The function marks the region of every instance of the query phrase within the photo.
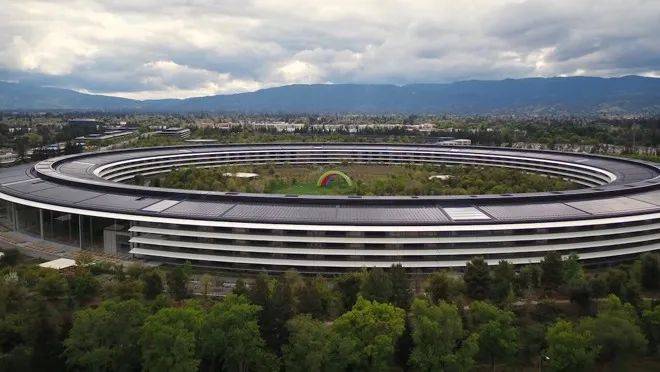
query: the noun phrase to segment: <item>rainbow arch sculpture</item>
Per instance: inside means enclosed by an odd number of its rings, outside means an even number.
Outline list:
[[[326,187],[330,185],[337,177],[342,177],[346,182],[349,186],[353,186],[352,181],[345,173],[337,170],[331,170],[322,174],[319,178],[317,182],[317,187]]]

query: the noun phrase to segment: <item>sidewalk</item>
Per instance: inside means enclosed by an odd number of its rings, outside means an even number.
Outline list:
[[[24,234],[12,231],[0,231],[0,248],[10,249],[14,248],[24,255],[35,258],[46,260],[51,260],[59,258],[66,258],[75,259],[77,254],[81,251],[78,247],[71,246],[54,242],[41,240],[41,239]],[[85,251],[89,253],[95,260],[118,264],[128,265],[130,262],[127,257],[113,256],[101,252]]]

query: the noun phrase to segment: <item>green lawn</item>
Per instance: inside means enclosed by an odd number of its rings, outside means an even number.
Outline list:
[[[218,191],[228,191],[252,193],[264,193],[307,195],[451,195],[494,194],[564,190],[578,187],[562,179],[527,173],[519,170],[487,167],[449,166],[390,165],[376,164],[288,165],[278,165],[238,166],[207,169],[199,168],[186,168],[173,171],[161,179],[161,187]],[[348,186],[342,178],[338,177],[327,187],[318,187],[317,183],[320,176],[328,170],[339,170],[347,174],[353,182],[353,186]],[[243,179],[224,176],[225,173],[245,172],[259,174],[257,178]],[[435,179],[430,176],[445,175],[447,179]]]
[[[281,194],[294,194],[301,195],[305,194],[310,195],[349,195],[354,193],[354,189],[346,184],[343,180],[337,180],[327,187],[318,187],[315,181],[300,182],[294,185],[282,185],[281,187],[277,187],[273,189],[272,193]]]

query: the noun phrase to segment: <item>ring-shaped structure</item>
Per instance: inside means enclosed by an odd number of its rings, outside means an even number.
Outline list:
[[[302,272],[329,273],[375,266],[384,268],[396,263],[416,272],[425,272],[442,267],[461,267],[474,256],[482,256],[492,265],[503,259],[518,264],[538,262],[548,251],[575,252],[584,260],[612,261],[631,257],[660,248],[660,169],[653,163],[584,154],[502,148],[396,144],[307,144],[301,143],[192,146],[134,149],[66,156],[0,170],[0,199],[4,200],[5,219],[13,228],[56,240],[68,229],[69,238],[83,249],[101,249],[109,253],[122,253],[144,259],[175,263],[189,261],[196,265],[219,267],[232,270],[281,271],[294,268]],[[262,194],[154,188],[121,183],[139,175],[150,176],[185,167],[212,167],[247,164],[340,164],[344,162],[390,164],[459,164],[513,168],[566,178],[587,188],[556,192],[492,195],[442,196],[330,196]]]

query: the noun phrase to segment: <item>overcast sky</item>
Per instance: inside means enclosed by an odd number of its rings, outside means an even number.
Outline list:
[[[557,0],[535,1],[475,0],[372,1],[350,0],[233,0],[177,1],[171,0],[94,1],[54,0],[48,1],[0,0],[0,80],[26,82],[140,99],[147,98],[184,97],[252,91],[261,88],[296,83],[384,83],[447,82],[470,79],[498,79],[513,77],[589,75],[594,76],[618,76],[630,74],[660,76],[660,0]]]

